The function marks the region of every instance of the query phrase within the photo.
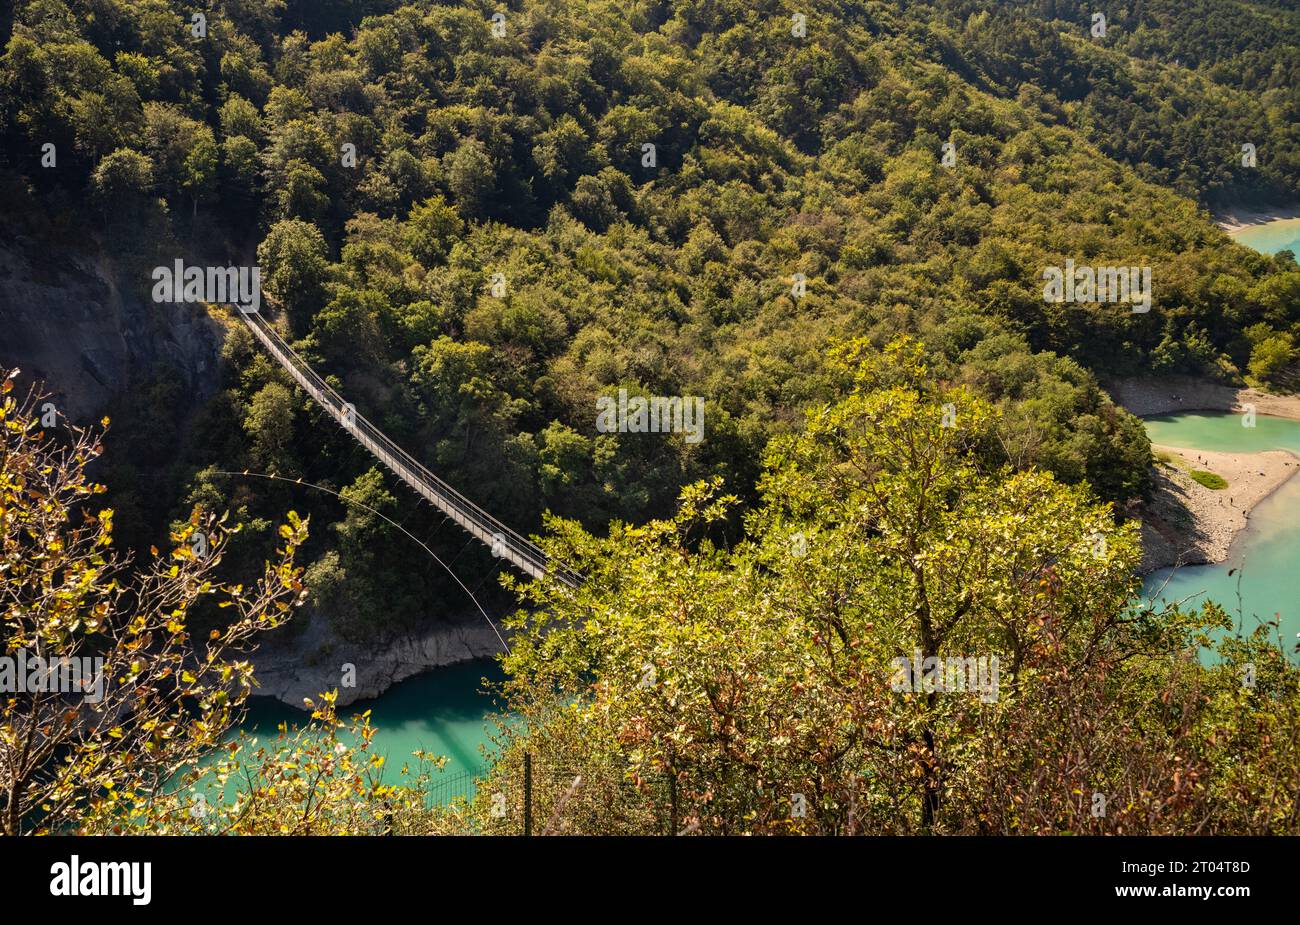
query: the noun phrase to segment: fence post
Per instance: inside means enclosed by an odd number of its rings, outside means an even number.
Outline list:
[[[532,767],[531,756],[530,752],[525,752],[523,757],[524,763],[523,802],[524,836],[532,836]]]

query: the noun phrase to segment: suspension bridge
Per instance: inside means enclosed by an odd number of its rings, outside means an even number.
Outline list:
[[[235,312],[276,362],[342,427],[347,431],[380,463],[474,538],[489,548],[493,554],[534,578],[549,577],[571,587],[580,584],[580,575],[563,566],[552,562],[539,547],[463,496],[394,442],[362,415],[308,365],[257,311],[236,307]]]

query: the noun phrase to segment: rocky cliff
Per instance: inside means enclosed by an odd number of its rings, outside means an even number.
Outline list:
[[[84,420],[98,414],[108,402],[162,364],[179,373],[195,406],[217,389],[221,329],[199,306],[156,304],[140,297],[148,290],[116,264],[97,256],[61,250],[52,254],[28,238],[0,238],[0,367],[22,369],[24,383],[42,380],[53,401],[74,420]]]
[[[500,653],[503,645],[496,633],[482,618],[443,623],[410,634],[362,643],[348,642],[334,634],[327,619],[315,613],[298,635],[271,639],[261,644],[253,657],[259,695],[270,696],[302,710],[305,698],[316,699],[323,691],[338,690],[338,704],[342,706],[377,697],[394,684],[431,669]]]

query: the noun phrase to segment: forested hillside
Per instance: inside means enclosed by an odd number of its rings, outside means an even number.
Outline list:
[[[1105,397],[1099,376],[1185,372],[1234,379],[1269,338],[1300,333],[1300,269],[1285,255],[1270,259],[1233,245],[1208,219],[1207,204],[1300,198],[1300,21],[1288,4],[1213,0],[1131,3],[1095,38],[1085,3],[863,2],[564,2],[476,3],[226,0],[196,7],[164,0],[18,0],[0,62],[1,194],[12,246],[95,253],[119,267],[147,301],[152,267],[176,261],[260,264],[266,302],[302,353],[366,414],[452,484],[520,529],[536,529],[546,508],[600,528],[613,518],[640,521],[669,512],[682,484],[713,475],[752,502],[765,446],[838,387],[825,361],[831,346],[858,336],[880,345],[905,332],[923,337],[932,376],[970,387],[1003,410],[998,438],[982,449],[993,461],[1041,467],[1121,505],[1145,491],[1150,450],[1139,423]],[[291,505],[315,516],[305,555],[313,598],[346,636],[417,623],[452,590],[377,517],[278,485],[233,481],[218,470],[269,472],[330,486],[405,521],[478,576],[491,562],[418,509],[232,325],[218,395],[192,419],[165,368],[116,403],[107,459],[122,538],[141,545],[196,503],[233,509],[245,526],[228,560],[246,566],[265,559],[275,518]],[[704,442],[595,432],[595,399],[623,388],[634,394],[703,396],[708,407]],[[1153,308],[1044,302],[1042,273],[1067,261],[1153,268]],[[1258,166],[1242,166],[1242,144],[1256,146]]]
[[[1146,0],[1110,7],[1081,0],[1015,0],[991,4],[960,0],[917,4],[927,19],[937,12],[944,24],[933,33],[942,37],[945,63],[994,92],[1042,108],[1046,115],[1076,127],[1108,155],[1131,165],[1142,178],[1171,187],[1192,198],[1220,205],[1254,199],[1276,202],[1293,200],[1300,176],[1300,11],[1291,3],[1223,0]],[[1263,153],[1255,169],[1243,169],[1238,153],[1247,142]],[[1105,36],[1093,36],[1093,16],[1105,16]],[[1045,107],[1033,88],[1051,89]],[[1072,33],[1090,36],[1086,43],[1061,38]]]

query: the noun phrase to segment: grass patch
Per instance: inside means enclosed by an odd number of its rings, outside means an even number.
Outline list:
[[[1217,490],[1226,488],[1228,484],[1224,478],[1214,473],[1202,470],[1189,470],[1190,477],[1200,484],[1210,489]]]
[[[1170,466],[1176,466],[1174,455],[1166,451],[1156,451],[1154,454],[1155,461],[1159,464]]]

